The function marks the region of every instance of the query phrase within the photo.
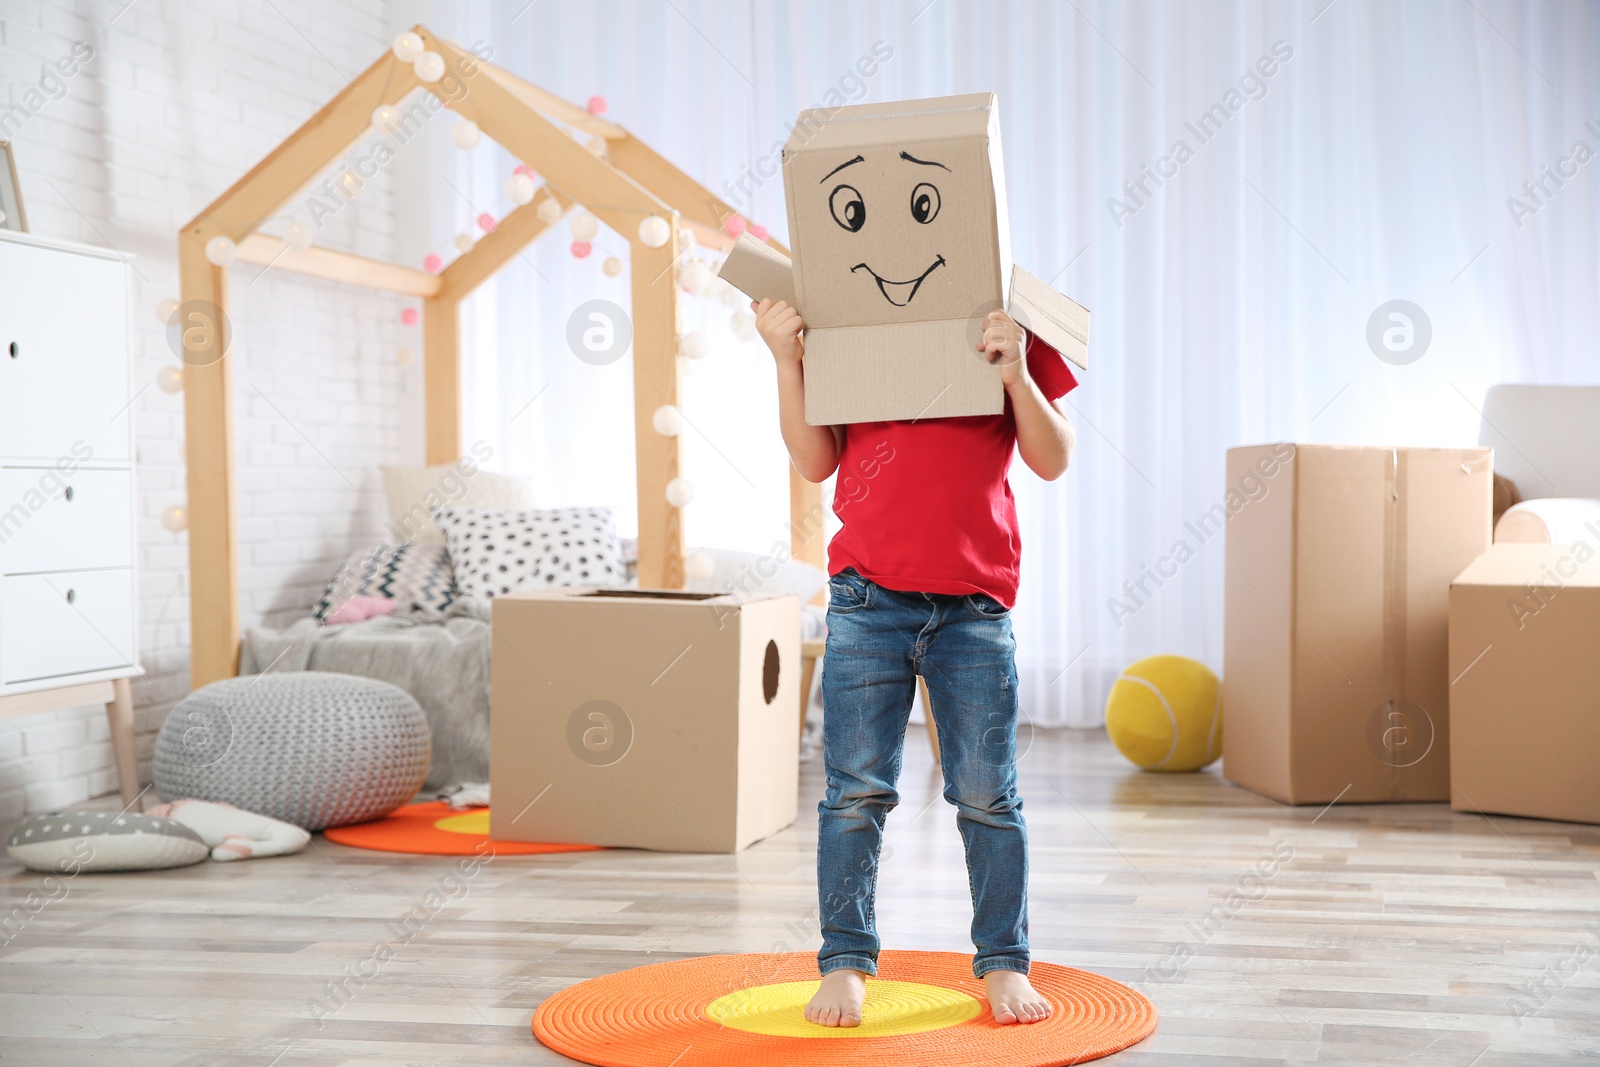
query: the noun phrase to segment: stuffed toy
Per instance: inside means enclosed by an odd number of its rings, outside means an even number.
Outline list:
[[[184,799],[156,806],[145,812],[150,816],[169,819],[194,831],[211,849],[211,858],[219,862],[297,853],[307,845],[311,834],[291,824],[243,810],[228,804],[189,799]]]

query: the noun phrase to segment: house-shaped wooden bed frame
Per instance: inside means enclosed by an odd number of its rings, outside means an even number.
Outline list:
[[[733,209],[622,128],[462,51],[418,25],[412,31],[446,62],[446,75],[433,83],[421,82],[411,64],[388,52],[178,233],[181,285],[186,327],[195,308],[214,317],[186,339],[184,384],[193,687],[237,674],[240,644],[231,364],[222,330],[228,302],[228,271],[207,259],[206,243],[221,235],[234,241],[238,260],[422,299],[426,463],[449,464],[461,456],[459,303],[552,225],[538,218],[539,203],[552,197],[565,212],[578,203],[630,242],[640,585],[679,589],[684,582],[681,512],[666,501],[666,484],[680,472],[681,438],[661,436],[651,426],[656,408],[679,402],[678,331],[679,252],[675,238],[654,249],[640,241],[640,223],[651,215],[688,228],[702,245],[725,250],[732,244],[722,225]],[[378,105],[397,105],[418,87],[431,92],[534,170],[545,182],[533,201],[508,213],[489,234],[437,274],[314,246],[299,251],[258,230],[368,131]],[[820,489],[789,470],[792,556],[821,565],[823,552]],[[555,123],[559,122],[605,140],[605,152],[598,156]]]

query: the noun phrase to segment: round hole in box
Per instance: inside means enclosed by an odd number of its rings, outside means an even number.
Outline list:
[[[779,652],[775,642],[769,639],[765,651],[762,678],[764,700],[769,705],[775,698],[779,687],[780,665]]]

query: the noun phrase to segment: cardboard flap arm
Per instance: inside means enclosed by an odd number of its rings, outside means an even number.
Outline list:
[[[1013,265],[1007,313],[1020,324],[1052,347],[1064,357],[1081,369],[1087,370],[1088,345],[1090,312],[1076,302],[1054,290],[1022,267]]]
[[[718,272],[719,276],[752,299],[758,301],[765,299],[784,300],[792,306],[798,307],[795,295],[793,269],[790,259],[782,253],[745,232],[736,241]]]

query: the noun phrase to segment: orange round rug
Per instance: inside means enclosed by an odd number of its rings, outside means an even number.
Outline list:
[[[580,844],[539,843],[493,840],[489,839],[489,808],[478,808],[458,811],[442,801],[409,804],[378,820],[324,830],[325,839],[341,844],[366,850],[431,855],[490,855],[510,855],[555,853],[597,850],[600,846]]]
[[[792,1067],[966,1067],[975,1063],[1011,1067],[1063,1067],[1110,1055],[1142,1040],[1156,1028],[1157,1014],[1148,998],[1121,983],[1090,972],[1035,962],[1029,980],[1053,1005],[1052,1015],[1042,1023],[999,1025],[991,1017],[982,981],[972,976],[970,955],[937,952],[883,951],[877,978],[868,979],[862,1026],[848,1030],[805,1023],[802,1009],[819,983],[813,953],[713,956],[649,965],[581,982],[549,997],[537,1008],[531,1027],[536,1038],[555,1052],[598,1067],[728,1067],[743,1064],[783,1064]]]

